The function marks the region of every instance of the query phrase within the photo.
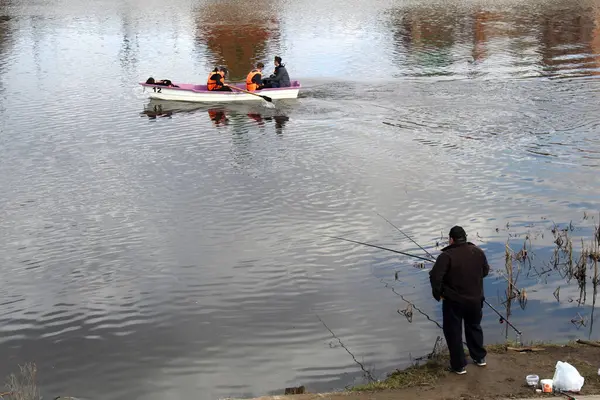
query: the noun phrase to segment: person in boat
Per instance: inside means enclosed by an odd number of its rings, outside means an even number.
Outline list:
[[[274,59],[275,69],[273,74],[269,76],[269,78],[264,79],[265,83],[265,88],[271,88],[290,87],[291,85],[290,78],[285,66],[282,62],[282,58],[277,55]]]
[[[443,330],[450,355],[450,371],[460,375],[466,373],[466,363],[462,339],[462,327],[464,321],[465,336],[468,350],[471,358],[475,364],[482,367],[486,365],[483,331],[481,325],[484,296],[483,280],[488,274],[490,268],[485,253],[478,247],[467,241],[467,234],[461,226],[454,226],[449,233],[449,245],[442,250],[429,274],[433,297],[438,301],[442,300]]]
[[[232,91],[232,89],[225,85],[225,78],[227,75],[228,70],[224,67],[215,67],[215,69],[209,73],[207,84],[207,89],[210,91]]]
[[[248,74],[246,80],[246,90],[251,91],[261,90],[264,86],[262,79],[262,72],[264,68],[264,64],[262,62],[258,62],[255,69],[251,70]]]

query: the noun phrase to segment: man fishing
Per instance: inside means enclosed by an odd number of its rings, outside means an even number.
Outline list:
[[[460,375],[466,374],[466,367],[467,363],[464,352],[462,338],[462,326],[464,321],[465,337],[470,356],[476,365],[485,366],[487,353],[483,345],[483,332],[481,327],[482,311],[484,301],[483,280],[489,273],[489,266],[484,252],[472,243],[467,241],[466,231],[461,226],[454,226],[449,233],[449,245],[442,250],[429,274],[433,297],[438,301],[442,300],[443,322],[443,330],[450,354],[450,371]]]

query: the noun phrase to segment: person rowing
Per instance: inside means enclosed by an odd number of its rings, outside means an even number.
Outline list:
[[[264,84],[262,80],[262,73],[264,66],[263,62],[258,62],[255,69],[251,70],[248,74],[246,80],[246,90],[253,92],[253,91],[260,90],[264,88]]]
[[[228,70],[224,67],[215,67],[213,71],[210,72],[208,77],[207,84],[207,89],[210,91],[232,91],[232,89],[225,84],[225,80]]]

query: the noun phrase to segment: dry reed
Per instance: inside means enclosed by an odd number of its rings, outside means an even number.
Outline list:
[[[12,374],[8,377],[6,385],[7,389],[10,393],[6,397],[6,399],[15,400],[40,400],[41,398],[36,380],[37,376],[37,368],[35,364],[31,363],[27,363],[24,365],[19,365],[20,371],[19,375]]]

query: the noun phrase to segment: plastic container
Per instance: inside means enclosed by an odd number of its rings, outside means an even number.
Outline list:
[[[526,381],[528,385],[533,387],[537,387],[539,380],[539,376],[537,375],[529,375],[527,376],[526,377]]]
[[[544,393],[552,393],[553,391],[553,380],[551,379],[543,379],[539,382],[541,383],[542,391]]]

